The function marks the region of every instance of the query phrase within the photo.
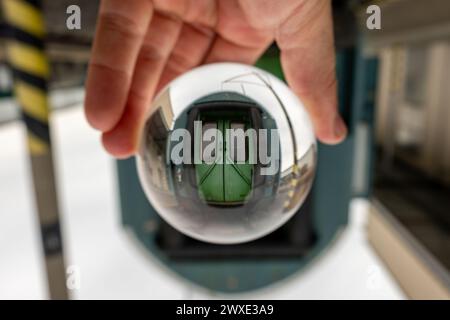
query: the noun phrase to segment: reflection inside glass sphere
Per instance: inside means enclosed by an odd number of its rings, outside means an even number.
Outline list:
[[[313,183],[316,160],[316,144],[310,120],[302,104],[283,82],[266,72],[251,66],[231,63],[221,63],[204,66],[193,70],[172,81],[156,98],[142,133],[137,160],[140,181],[151,204],[168,223],[184,234],[205,242],[228,244],[250,241],[270,233],[283,224],[296,212],[304,201]]]

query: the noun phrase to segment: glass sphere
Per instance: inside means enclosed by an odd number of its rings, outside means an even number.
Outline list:
[[[303,105],[292,91],[279,79],[267,72],[251,66],[233,63],[218,63],[203,66],[188,72],[174,80],[163,89],[155,99],[141,135],[138,153],[136,157],[139,178],[148,199],[159,215],[177,230],[195,239],[218,244],[233,244],[253,240],[272,232],[290,219],[303,203],[312,185],[316,164],[316,142],[310,119]]]

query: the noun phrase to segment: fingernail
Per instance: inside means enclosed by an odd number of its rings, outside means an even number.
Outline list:
[[[347,129],[345,124],[341,117],[338,115],[335,120],[334,125],[334,129],[335,137],[339,139],[340,139],[344,138],[347,132]]]

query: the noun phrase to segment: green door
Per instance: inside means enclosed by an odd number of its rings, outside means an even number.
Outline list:
[[[203,157],[207,144],[214,142],[206,141],[203,139],[205,132],[209,129],[216,129],[223,133],[223,121],[220,120],[216,121],[203,121],[202,126],[202,133],[200,139],[202,139],[200,148],[202,163],[196,165],[197,186],[198,185],[201,198],[208,202],[219,203],[225,202],[223,177],[224,173],[224,166],[220,164],[221,161],[220,156],[221,152],[223,155],[223,144],[217,144],[217,136],[214,141],[216,144],[216,154],[212,154],[210,158],[205,158]]]
[[[225,136],[224,143],[225,146],[224,151],[225,160],[224,167],[224,180],[225,202],[244,202],[248,194],[250,193],[252,185],[252,165],[248,163],[249,155],[248,141],[246,138],[244,144],[238,144],[236,138],[233,144],[229,137]],[[246,129],[245,123],[228,120],[224,122],[224,128],[228,129],[245,131]],[[232,148],[234,148],[234,152],[232,152]]]
[[[248,123],[238,120],[210,117],[201,117],[202,123],[201,147],[202,157],[202,163],[196,166],[196,174],[200,197],[209,203],[221,205],[227,205],[238,204],[244,202],[251,191],[252,185],[252,166],[248,161],[250,152],[254,152],[248,147],[252,145],[247,138],[244,144],[237,142],[237,138],[232,144],[226,133],[228,129],[238,129],[247,130]],[[222,143],[217,144],[215,149],[217,154],[211,154],[210,158],[203,158],[205,148],[212,143],[220,142],[217,138],[212,141],[203,139],[205,132],[209,129],[217,129],[222,135]],[[230,150],[234,146],[234,153]]]

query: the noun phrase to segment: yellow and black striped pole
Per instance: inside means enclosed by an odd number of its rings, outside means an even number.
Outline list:
[[[7,41],[7,57],[14,74],[14,91],[16,98],[22,109],[22,116],[27,128],[28,147],[30,156],[37,208],[45,257],[49,294],[51,299],[67,299],[68,295],[66,285],[65,268],[56,189],[49,125],[49,106],[47,92],[47,84],[50,72],[49,64],[44,49],[45,27],[42,13],[40,0],[1,0],[5,19],[11,36]]]

